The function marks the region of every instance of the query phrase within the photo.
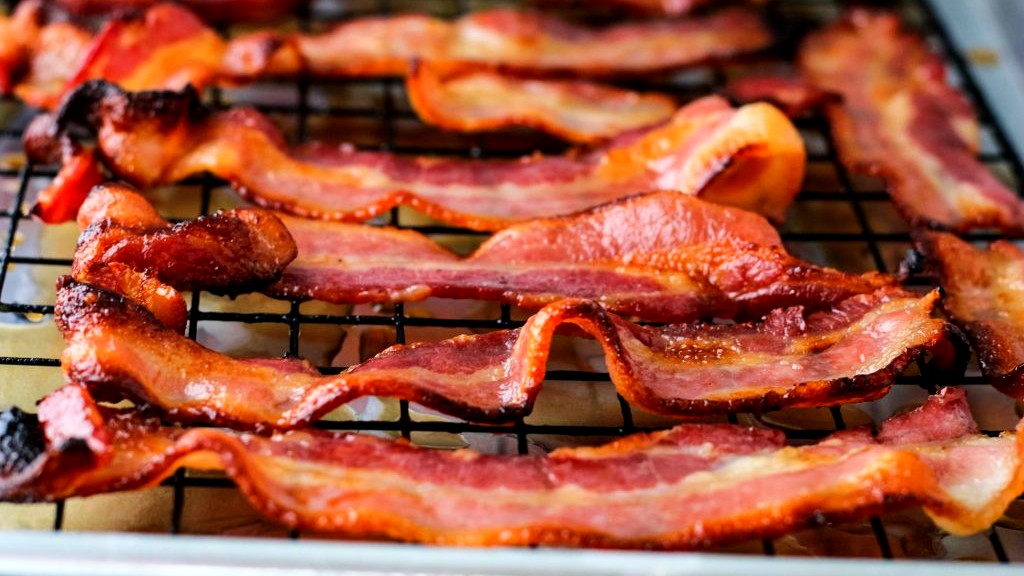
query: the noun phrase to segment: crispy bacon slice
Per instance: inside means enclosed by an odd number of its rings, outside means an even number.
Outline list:
[[[314,299],[336,303],[395,302],[420,300],[430,297],[489,299],[537,308],[566,297],[597,299],[611,311],[657,321],[691,321],[707,317],[755,319],[778,307],[802,305],[810,309],[826,308],[852,296],[896,285],[897,278],[879,274],[851,275],[798,260],[785,253],[775,229],[761,216],[671,192],[662,192],[626,199],[568,217],[534,220],[502,230],[468,257],[460,258],[417,232],[283,217],[284,222],[299,251],[276,283],[261,289],[269,295],[290,299]],[[75,269],[97,270],[116,262],[141,270],[149,270],[179,289],[203,289],[206,276],[200,271],[185,281],[165,245],[156,250],[155,235],[164,243],[180,242],[190,252],[189,260],[221,258],[198,253],[204,248],[223,250],[217,243],[200,244],[185,237],[192,232],[184,224],[173,230],[139,194],[124,186],[108,185],[93,191],[79,213],[79,224],[84,228],[103,221],[101,233],[86,232],[76,254]],[[231,279],[232,269],[224,266],[215,290],[246,285],[245,278]],[[110,238],[115,238],[120,248],[113,251]]]
[[[1006,394],[1024,399],[1024,287],[1024,250],[1009,242],[1000,240],[993,243],[986,249],[978,248],[950,234],[945,233],[921,232],[915,236],[916,245],[926,259],[927,266],[937,275],[944,290],[943,307],[956,324],[966,332],[977,355],[981,368],[989,382]]]
[[[1024,230],[1024,203],[977,160],[978,126],[969,105],[961,93],[947,84],[942,60],[928,48],[921,37],[905,31],[896,15],[855,9],[840,22],[808,37],[800,50],[799,63],[805,76],[820,89],[842,95],[842,102],[825,106],[840,157],[851,170],[885,178],[896,207],[911,224],[962,231],[988,227],[1018,233]]]
[[[102,218],[97,215],[99,207],[90,209],[92,221],[80,238],[71,274],[80,280],[88,280],[114,263],[125,264],[138,271],[147,273],[180,290],[201,289],[216,292],[240,293],[276,280],[297,254],[296,245],[281,220],[272,213],[262,209],[242,208],[218,212],[209,216],[171,226],[160,218],[143,199],[137,198],[149,208],[148,212],[129,198],[121,198],[116,207],[104,209],[110,217]],[[101,186],[95,192],[98,204],[117,192],[118,186]],[[151,227],[155,220],[162,222],[160,227]]]
[[[572,142],[591,143],[606,140],[626,132],[663,123],[671,118],[677,107],[672,98],[659,94],[643,94],[587,82],[526,79],[485,71],[479,71],[443,77],[427,65],[415,63],[405,81],[409,98],[417,114],[425,122],[453,131],[478,132],[519,125],[545,131]]]
[[[724,204],[747,208],[780,220],[801,184],[806,155],[799,134],[784,115],[765,103],[734,109],[717,96],[699,100],[678,111],[667,124],[616,139],[595,151],[547,157],[536,155],[515,161],[475,160],[411,157],[379,152],[356,152],[344,147],[314,146],[295,156],[284,149],[281,136],[266,118],[250,108],[205,114],[194,91],[126,93],[108,83],[89,83],[67,98],[59,116],[45,129],[29,130],[25,148],[33,158],[43,156],[68,125],[79,122],[96,132],[102,157],[115,175],[143,187],[172,182],[207,171],[229,180],[242,196],[264,206],[307,217],[335,220],[361,220],[376,216],[399,204],[411,205],[433,217],[475,229],[499,229],[525,219],[571,213],[650,189],[673,189]]]
[[[181,467],[225,470],[262,514],[287,526],[349,536],[463,545],[568,545],[613,547],[700,548],[753,538],[778,536],[819,518],[858,519],[878,512],[920,505],[942,529],[963,535],[987,529],[1024,488],[1024,443],[1021,429],[992,438],[978,433],[962,390],[945,388],[915,411],[885,421],[875,436],[866,428],[837,433],[817,444],[786,448],[780,432],[725,425],[684,424],[666,431],[636,434],[596,448],[563,448],[544,456],[499,456],[425,449],[364,435],[301,431],[262,436],[210,428],[186,429],[163,426],[136,413],[97,409],[85,391],[70,386],[41,402],[38,419],[14,409],[0,416],[5,429],[1,446],[0,497],[10,501],[43,501],[152,486]],[[76,399],[105,418],[105,426],[76,427],[81,420],[60,407]]]
[[[206,21],[220,23],[266,21],[277,19],[291,14],[301,6],[308,4],[310,0],[183,0],[183,4]],[[86,16],[120,14],[130,11],[138,11],[160,4],[164,0],[49,0],[72,14]]]
[[[778,309],[758,324],[640,326],[621,319],[592,301],[564,300],[547,306],[519,329],[393,348],[337,376],[322,376],[305,361],[236,360],[209,350],[161,324],[143,308],[118,295],[67,279],[61,281],[55,318],[68,344],[61,361],[69,381],[81,383],[106,399],[135,398],[177,419],[251,427],[294,428],[308,423],[336,407],[365,395],[391,396],[414,401],[450,414],[479,421],[518,417],[529,412],[542,383],[551,339],[560,324],[574,325],[601,343],[612,379],[620,393],[634,405],[663,414],[699,414],[796,406],[831,405],[880,397],[906,365],[928,349],[944,356],[948,324],[930,317],[937,294],[919,297],[893,290],[852,298],[825,312],[806,313],[800,308]]]
[[[451,22],[417,14],[364,18],[346,22],[321,35],[283,35],[261,32],[232,41],[225,63],[226,71],[238,78],[272,75],[293,76],[300,72],[329,77],[404,75],[411,60],[421,60],[446,71],[469,68],[487,68],[531,73],[585,76],[643,74],[691,66],[711,60],[728,58],[766,48],[773,38],[759,16],[745,9],[729,9],[698,18],[615,24],[601,29],[586,28],[538,12],[510,9],[496,9],[476,12]]]
[[[54,108],[66,93],[89,79],[103,79],[117,83],[127,90],[180,89],[189,84],[201,87],[220,78],[226,43],[190,11],[172,4],[159,4],[146,11],[141,17],[123,17],[111,19],[97,35],[66,22],[42,24],[38,3],[29,2],[23,11],[20,7],[11,21],[0,20],[0,32],[6,27],[19,28],[11,37],[0,39],[0,79],[0,87],[5,93],[13,89],[18,97],[32,105],[44,108]],[[21,68],[27,68],[27,73],[20,75]],[[14,77],[21,78],[15,87]]]

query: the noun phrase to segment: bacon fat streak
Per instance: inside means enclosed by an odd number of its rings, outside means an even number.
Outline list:
[[[916,245],[925,257],[928,265],[938,276],[944,291],[943,308],[956,324],[966,332],[977,355],[981,368],[989,382],[1006,394],[1024,399],[1024,283],[1024,250],[1008,241],[996,241],[986,249],[980,249],[948,233],[922,232],[915,236]]]
[[[40,116],[26,132],[26,151],[36,160],[53,160],[54,143],[70,125],[80,123],[96,133],[102,158],[116,176],[143,187],[175,182],[206,171],[228,180],[243,197],[263,206],[310,218],[357,221],[374,217],[399,204],[409,205],[435,218],[474,229],[495,230],[526,219],[572,213],[646,190],[671,189],[723,204],[741,207],[781,220],[801,184],[806,155],[799,134],[783,114],[767,104],[754,104],[735,110],[719,97],[707,97],[682,108],[665,124],[618,138],[595,150],[548,157],[536,155],[513,161],[477,160],[414,157],[378,152],[361,152],[320,145],[290,154],[275,126],[253,109],[206,112],[194,91],[126,93],[107,83],[88,83],[66,100],[58,117]],[[77,197],[71,188],[59,194]]]
[[[234,212],[171,228],[143,197],[124,186],[106,185],[93,190],[79,213],[79,224],[87,229],[79,243],[74,266],[76,279],[87,280],[80,272],[101,270],[116,263],[138,271],[147,271],[179,290],[243,291],[256,288],[273,297],[347,303],[416,301],[431,297],[487,299],[536,309],[566,297],[596,299],[611,311],[655,321],[691,321],[703,318],[756,319],[776,308],[800,305],[810,310],[827,308],[850,297],[897,285],[897,277],[875,273],[852,275],[808,263],[787,255],[774,228],[760,216],[667,191],[629,198],[571,216],[535,220],[511,226],[486,241],[469,257],[458,257],[425,236],[412,231],[282,217],[290,239],[275,226],[244,225],[244,237],[260,249],[235,250],[223,226],[207,231],[215,223],[229,218]],[[241,266],[279,272],[286,256],[294,253],[292,238],[299,251],[276,282],[267,285],[268,273],[252,276]],[[216,268],[189,265],[198,262],[219,262]],[[236,262],[233,255],[250,254]]]
[[[457,337],[442,342],[396,346],[337,376],[322,376],[308,362],[297,360],[233,359],[205,348],[161,323],[143,307],[119,295],[65,277],[58,291],[56,321],[68,345],[61,360],[68,380],[86,385],[105,400],[131,397],[180,420],[230,424],[254,428],[292,428],[305,425],[344,403],[366,395],[398,397],[463,418],[478,420],[506,419],[528,414],[542,384],[552,337],[561,325],[572,326],[597,340],[604,350],[606,364],[617,389],[631,404],[659,413],[683,415],[771,409],[787,406],[820,406],[882,397],[898,374],[924,351],[933,350],[941,363],[952,363],[948,324],[930,317],[937,293],[921,298],[892,290],[849,299],[829,311],[807,314],[801,308],[779,309],[757,324],[640,326],[619,318],[592,301],[562,300],[544,308],[520,329]]]
[[[600,447],[559,449],[546,456],[489,456],[466,450],[450,452],[417,448],[402,441],[388,441],[363,435],[302,431],[263,436],[218,429],[165,427],[136,413],[98,408],[81,388],[68,385],[40,403],[38,419],[14,409],[0,415],[3,437],[0,446],[0,499],[43,501],[152,486],[181,467],[226,471],[260,513],[287,526],[342,535],[461,545],[548,545],[690,549],[783,534],[822,517],[843,520],[918,505],[941,527],[955,534],[971,534],[988,528],[1024,488],[1024,446],[1019,429],[996,438],[978,434],[962,390],[945,388],[918,409],[885,421],[874,436],[866,427],[837,433],[816,444],[785,448],[781,432],[728,425],[681,425],[667,431],[633,435]]]
[[[897,209],[913,225],[964,231],[988,227],[1015,233],[1024,232],[1024,203],[976,158],[979,136],[977,122],[965,97],[947,83],[944,63],[918,35],[905,32],[897,15],[855,9],[839,22],[806,38],[798,60],[805,76],[820,89],[840,95],[842,100],[825,105],[842,162],[852,170],[884,178]]]

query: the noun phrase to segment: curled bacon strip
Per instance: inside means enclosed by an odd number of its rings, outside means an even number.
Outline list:
[[[950,234],[944,233],[922,232],[915,236],[916,245],[926,258],[927,265],[936,273],[945,292],[943,307],[956,324],[966,332],[977,355],[981,368],[989,382],[1005,393],[1018,398],[1024,398],[1024,286],[1024,250],[1008,241],[996,241],[986,249],[980,249]]]
[[[671,98],[658,94],[641,94],[582,81],[564,81],[524,79],[486,71],[480,71],[443,77],[426,65],[417,62],[412,68],[406,82],[409,98],[420,120],[446,129],[467,132],[478,132],[519,125],[542,130],[573,142],[590,143],[606,140],[626,132],[662,123],[671,118],[677,107]]]
[[[337,303],[418,301],[429,297],[488,299],[537,308],[566,297],[598,299],[608,310],[658,321],[689,321],[705,318],[758,318],[778,307],[801,305],[814,309],[830,306],[850,297],[897,284],[894,277],[874,273],[856,276],[804,262],[786,254],[774,227],[756,214],[719,206],[669,191],[625,199],[575,215],[519,223],[496,234],[468,257],[460,258],[418,232],[282,217],[299,253],[276,282],[261,289],[269,295],[290,299],[314,299]],[[232,280],[232,257],[220,258],[221,244],[191,239],[192,229],[184,224],[172,229],[140,195],[123,186],[106,185],[93,191],[78,216],[83,228],[101,222],[99,231],[88,231],[80,241],[74,269],[98,270],[115,263],[158,274],[161,280],[183,290],[255,287],[243,277]],[[201,267],[175,263],[205,259],[222,263],[214,279]],[[275,236],[264,234],[263,242],[272,246],[279,243]],[[203,255],[203,249],[213,249],[214,255]]]
[[[696,65],[710,60],[727,58],[765,48],[773,41],[770,32],[758,16],[749,10],[729,9],[698,18],[615,24],[602,29],[585,28],[538,12],[509,9],[496,9],[472,13],[452,23],[423,15],[405,15],[363,18],[344,23],[323,34],[286,36],[263,32],[233,40],[224,64],[229,73],[240,78],[268,75],[294,75],[303,71],[319,76],[355,76],[404,75],[411,59],[425,61],[446,71],[469,68],[486,68],[545,74],[566,73],[579,76],[642,74]]]
[[[283,138],[265,117],[250,109],[205,113],[194,91],[126,93],[107,83],[87,83],[66,100],[57,119],[42,115],[26,134],[26,149],[33,158],[48,158],[53,138],[76,121],[96,132],[103,159],[116,176],[146,187],[208,171],[230,181],[241,195],[259,204],[303,216],[335,220],[361,220],[376,216],[399,204],[407,204],[439,219],[476,229],[497,230],[519,220],[570,213],[650,189],[673,189],[721,203],[750,209],[780,220],[802,181],[805,153],[799,134],[782,112],[762,103],[733,110],[722,98],[708,97],[680,109],[668,123],[640,133],[623,136],[591,152],[545,157],[537,155],[514,161],[444,159],[316,146],[306,150],[302,159],[289,154],[282,145]]]
[[[983,228],[996,228],[1014,233],[1024,231],[1024,203],[977,160],[978,127],[968,102],[957,90],[947,84],[942,60],[928,49],[922,38],[904,31],[896,15],[855,9],[840,22],[806,38],[798,58],[803,72],[816,87],[842,96],[842,102],[825,105],[841,160],[852,170],[884,178],[897,208],[911,224],[962,231]]]
[[[237,360],[213,352],[161,324],[144,309],[116,294],[68,279],[61,281],[55,318],[68,344],[61,361],[69,381],[82,383],[105,398],[118,399],[127,395],[178,419],[254,427],[291,428],[304,425],[340,405],[365,395],[391,396],[414,401],[447,413],[476,420],[502,419],[528,414],[542,383],[551,340],[560,324],[572,324],[601,343],[612,379],[620,393],[632,404],[664,414],[696,414],[835,404],[881,397],[904,367],[926,350],[935,350],[943,363],[948,324],[930,317],[937,293],[921,298],[893,290],[849,299],[829,311],[807,314],[801,308],[778,309],[759,324],[638,326],[610,313],[593,301],[565,300],[547,306],[519,329],[392,348],[338,376],[322,376],[304,361]]]
[[[728,425],[683,425],[661,432],[635,434],[600,447],[559,449],[546,456],[498,456],[425,449],[363,435],[302,431],[264,437],[218,429],[165,427],[136,413],[97,409],[84,391],[70,386],[42,401],[38,420],[15,409],[0,416],[5,431],[1,444],[0,497],[6,500],[41,501],[153,486],[181,467],[225,470],[261,513],[288,526],[343,535],[462,545],[565,545],[617,547],[696,548],[760,537],[776,537],[818,518],[857,519],[882,511],[920,505],[942,529],[965,536],[988,528],[1024,488],[1024,443],[1021,429],[993,438],[978,433],[962,390],[945,388],[914,411],[885,421],[875,436],[865,427],[835,434],[816,444],[785,448],[781,432]],[[81,417],[60,408],[69,403],[85,405],[105,419],[102,426],[80,426]]]

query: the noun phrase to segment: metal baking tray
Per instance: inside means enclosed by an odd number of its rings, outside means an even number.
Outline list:
[[[0,533],[0,573],[53,574],[309,573],[315,571],[345,574],[421,573],[426,574],[815,574],[892,573],[919,570],[932,574],[998,573],[1015,561],[1024,561],[1024,502],[1018,499],[989,532],[962,539],[942,533],[918,511],[902,512],[855,523],[819,524],[775,540],[754,541],[704,553],[651,553],[524,549],[468,550],[322,540],[322,536],[285,530],[261,520],[224,476],[181,471],[153,490],[38,505],[0,505],[0,529],[13,531]],[[233,300],[192,293],[189,335],[210,347],[234,355],[303,355],[333,373],[389,344],[515,326],[529,315],[526,311],[489,303],[439,300],[389,307],[352,307],[277,301],[250,295]],[[13,100],[1,100],[0,115],[0,403],[31,409],[38,398],[61,384],[58,356],[64,346],[52,322],[55,278],[67,272],[78,231],[74,224],[47,227],[25,216],[36,195],[54,175],[54,168],[27,164],[19,137],[36,112]],[[334,412],[317,426],[406,438],[433,447],[471,447],[493,453],[541,452],[562,445],[599,443],[634,431],[671,425],[675,421],[633,410],[619,397],[586,344],[560,344],[534,414],[520,421],[495,427],[463,422],[402,402],[373,398]],[[300,81],[209,91],[205,97],[214,105],[255,105],[279,123],[292,143],[324,139],[408,153],[501,157],[564,149],[557,141],[522,130],[469,136],[441,132],[420,123],[410,109],[400,80]],[[879,181],[849,174],[838,162],[824,118],[806,117],[796,120],[809,150],[808,178],[781,233],[790,251],[807,259],[851,271],[894,270],[909,248],[908,229],[893,209]],[[973,67],[989,89],[992,63],[956,48],[943,22],[957,22],[960,45],[983,47],[992,37],[983,33],[962,39],[964,31],[987,30],[959,0],[906,0],[889,4],[946,56],[953,79],[974,102],[982,125],[984,163],[1018,190],[1024,180],[1021,163],[1010,142],[1012,113],[994,113],[971,75]],[[973,366],[965,378],[941,383],[908,373],[884,400],[836,408],[732,415],[729,421],[778,427],[795,443],[817,439],[837,429],[880,420],[919,401],[938,385],[965,385],[980,426],[989,432],[1012,428],[1020,417],[1020,406],[986,386]],[[683,102],[721,89],[730,78],[787,65],[802,33],[839,15],[843,3],[830,0],[775,0],[764,7],[781,41],[772,52],[754,62],[702,68],[627,84],[633,88],[665,91]],[[317,31],[339,20],[374,13],[414,10],[452,17],[468,11],[513,3],[488,0],[319,0],[281,26]],[[160,211],[172,218],[188,218],[239,203],[223,182],[203,177],[153,194]],[[377,222],[426,232],[456,250],[468,251],[483,239],[480,234],[441,225],[402,209]],[[582,0],[563,7],[575,15],[599,20],[607,17]],[[980,560],[999,564],[906,563],[901,560]]]

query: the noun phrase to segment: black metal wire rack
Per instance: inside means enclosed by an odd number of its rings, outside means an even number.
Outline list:
[[[294,144],[315,140],[341,140],[401,153],[510,157],[564,146],[552,140],[526,132],[474,135],[450,135],[420,124],[408,105],[401,80],[322,81],[304,78],[290,84],[270,82],[240,89],[210,90],[205,96],[213,106],[254,105],[278,121]],[[804,117],[796,121],[809,149],[808,179],[781,234],[791,251],[813,261],[853,271],[870,270],[893,271],[909,247],[908,230],[893,210],[881,183],[849,174],[839,162],[823,117]],[[53,279],[69,270],[72,245],[52,253],[37,241],[42,226],[25,215],[35,195],[55,173],[54,168],[27,164],[20,152],[21,133],[35,112],[12,99],[0,101],[0,305],[0,333],[15,325],[52,323],[52,294],[19,288],[17,274]],[[751,543],[728,550],[745,553],[984,559],[1002,562],[1024,559],[1024,503],[1018,499],[1006,520],[979,537],[958,539],[945,536],[913,514],[879,518],[855,525],[830,526],[823,522],[791,538]],[[592,442],[660,424],[643,415],[635,414],[620,396],[618,402],[606,374],[584,370],[549,370],[549,382],[586,382],[603,390],[613,416],[600,420],[530,418],[495,426],[425,416],[416,407],[400,402],[395,419],[338,418],[317,423],[320,427],[400,435],[418,441],[424,433],[489,438],[522,454],[552,438],[570,442]],[[268,311],[227,311],[206,306],[211,296],[197,293],[191,295],[188,335],[198,339],[201,327],[217,323],[281,327],[276,341],[289,356],[303,353],[304,332],[319,326],[378,326],[393,330],[392,340],[403,344],[414,329],[489,330],[518,326],[522,313],[504,304],[489,318],[413,314],[400,304],[385,310],[311,311],[297,300]],[[924,0],[899,2],[897,7],[947,58],[954,78],[977,106],[983,133],[983,160],[1018,190],[1024,180],[1022,166],[968,74],[963,55],[954,50],[948,36]],[[448,17],[509,2],[490,0],[430,0],[422,2],[322,0],[295,14],[287,25],[316,31],[336,21],[368,14],[407,10],[426,11]],[[841,3],[810,0],[778,0],[765,7],[781,42],[768,59],[789,62],[801,34],[840,14]],[[631,82],[631,87],[667,92],[684,102],[701,95],[720,91],[729,78],[772,63],[756,62],[704,68],[642,82]],[[179,471],[160,489],[170,491],[165,527],[172,533],[192,532],[190,499],[196,490],[232,490],[233,484],[222,477]],[[811,440],[845,427],[851,413],[837,408],[794,416],[732,415],[730,421],[756,420],[783,427],[793,443]],[[0,368],[16,377],[0,379],[0,386],[14,387],[44,371],[52,381],[60,363],[56,355],[15,354],[0,347]],[[995,400],[1013,412],[1013,401],[982,393],[988,389],[975,372],[946,383],[913,375],[901,377],[898,388],[920,397],[943,384],[972,384],[972,402]],[[381,222],[451,239],[479,241],[479,234],[423,221],[397,209]],[[211,212],[225,183],[202,177],[181,187],[196,197],[196,210],[184,218]],[[47,507],[37,527],[75,529],[72,506],[61,503]],[[565,7],[576,15],[592,16],[586,2],[574,2]],[[19,399],[14,389],[0,388],[0,400]],[[982,427],[998,429],[1008,426],[982,419]],[[323,372],[339,372],[341,367],[323,367]],[[879,408],[887,416],[891,403]]]

